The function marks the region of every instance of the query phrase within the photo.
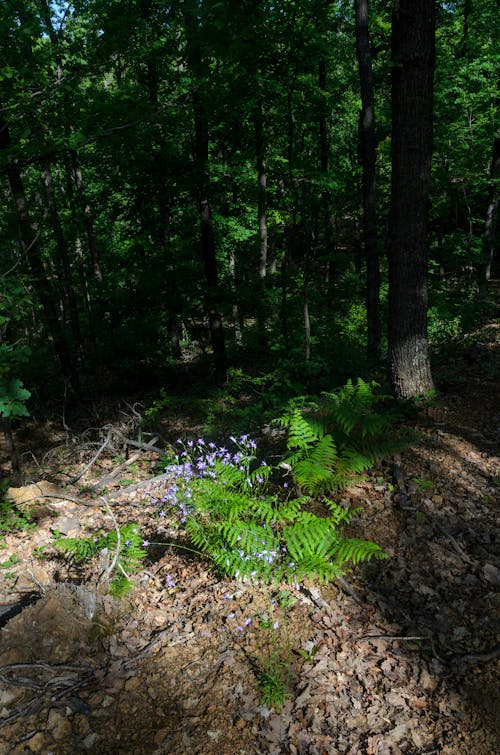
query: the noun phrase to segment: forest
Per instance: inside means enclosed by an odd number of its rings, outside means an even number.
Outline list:
[[[500,570],[495,550],[500,406],[498,398],[500,103],[500,21],[495,0],[275,0],[1,0],[0,22],[0,582],[0,752],[199,753],[464,753],[491,755],[498,740],[498,643],[494,621]]]

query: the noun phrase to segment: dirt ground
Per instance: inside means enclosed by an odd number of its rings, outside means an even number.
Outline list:
[[[36,508],[38,527],[5,535],[0,553],[0,711],[0,755],[28,753],[63,755],[76,753],[158,755],[356,754],[441,753],[448,755],[492,755],[500,750],[498,679],[500,650],[498,635],[500,573],[497,519],[500,425],[498,386],[498,326],[481,329],[469,355],[445,382],[441,402],[416,421],[421,442],[343,494],[343,503],[362,508],[353,531],[382,545],[389,559],[364,565],[345,576],[352,595],[340,586],[304,584],[297,590],[219,580],[204,562],[177,548],[151,547],[147,564],[134,578],[136,586],[127,598],[115,602],[96,580],[98,564],[76,568],[51,548],[53,530],[76,536],[113,528],[112,516],[120,523],[134,521],[150,541],[168,538],[168,521],[159,526],[140,489],[119,495],[116,491],[155,474],[156,455],[143,450],[107,490],[108,510],[97,496],[81,496],[81,488],[110,473],[118,462],[106,451],[72,487],[64,483],[87,465],[97,448],[82,435],[70,437],[69,431],[35,422],[20,440],[23,452],[35,454],[29,474],[44,492]],[[280,712],[263,704],[257,678],[264,668],[281,669],[288,694]],[[23,602],[23,609],[10,618],[6,608]],[[125,436],[132,437],[126,422],[116,425]]]

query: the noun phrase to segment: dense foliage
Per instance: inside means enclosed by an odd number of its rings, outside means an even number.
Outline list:
[[[27,395],[19,380],[41,396],[44,386],[59,390],[55,349],[65,376],[76,390],[118,384],[121,389],[149,381],[166,383],[179,366],[196,359],[206,375],[213,351],[218,377],[227,365],[253,364],[261,374],[278,360],[285,379],[325,389],[366,371],[365,281],[361,231],[361,172],[357,138],[360,101],[352,3],[343,2],[204,2],[197,0],[164,4],[155,0],[80,1],[8,0],[0,5],[0,169],[5,200],[0,211],[2,255],[0,404],[3,415],[22,413]],[[465,326],[460,306],[485,278],[493,247],[484,225],[495,191],[490,170],[498,123],[496,4],[490,1],[438,3],[434,117],[435,125],[431,227],[431,337]],[[371,2],[369,20],[377,118],[376,158],[382,313],[386,302],[385,228],[388,209],[390,166],[390,19],[386,3]],[[22,359],[31,348],[29,367]]]

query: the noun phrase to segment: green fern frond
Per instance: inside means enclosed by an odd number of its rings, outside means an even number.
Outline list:
[[[311,517],[308,521],[304,519],[294,524],[283,529],[283,537],[290,555],[295,562],[305,562],[313,557],[324,559],[331,553],[338,542],[339,536],[338,530],[332,523],[325,519],[321,519],[317,517]]]
[[[99,551],[99,542],[92,538],[79,538],[57,537],[53,543],[54,547],[62,553],[68,555],[71,559],[77,563],[82,563],[91,560]]]
[[[387,558],[387,554],[376,544],[372,542],[356,539],[346,539],[340,541],[335,553],[335,558],[336,564],[340,567],[349,562],[355,565],[363,561],[369,560],[372,558],[383,559]]]
[[[288,449],[306,449],[319,440],[319,437],[310,423],[303,415],[300,411],[296,409],[291,413],[287,419],[288,436],[287,443]]]

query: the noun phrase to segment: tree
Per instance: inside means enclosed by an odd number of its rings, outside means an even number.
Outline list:
[[[368,0],[354,0],[355,10],[356,47],[359,70],[362,107],[359,124],[362,168],[363,220],[363,229],[366,266],[366,300],[368,340],[367,345],[368,358],[375,361],[379,357],[381,335],[380,312],[380,280],[376,204],[376,145],[374,91],[368,23]]]
[[[389,269],[389,366],[392,383],[397,396],[404,398],[416,397],[433,389],[428,350],[427,325],[427,276],[429,195],[433,129],[433,80],[435,60],[435,0],[400,0],[393,5],[391,46],[392,52],[392,132],[391,155],[392,168],[388,247]]]

